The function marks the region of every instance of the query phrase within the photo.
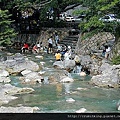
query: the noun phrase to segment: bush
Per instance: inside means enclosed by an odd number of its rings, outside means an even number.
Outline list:
[[[120,56],[117,56],[112,59],[112,63],[116,65],[120,64]]]

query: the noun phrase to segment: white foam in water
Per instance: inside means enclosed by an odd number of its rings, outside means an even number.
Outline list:
[[[48,76],[44,77],[44,84],[49,84],[48,77],[46,77]]]

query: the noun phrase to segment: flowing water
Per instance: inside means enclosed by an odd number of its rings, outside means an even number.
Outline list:
[[[50,54],[47,54],[45,55],[43,60],[33,57],[36,55],[27,55],[27,57],[33,60],[38,63],[43,62],[45,62],[44,66],[43,71],[47,73],[46,76],[44,76],[45,81],[42,84],[30,85],[21,84],[19,80],[18,79],[19,76],[15,77],[16,76],[11,76],[12,81],[11,84],[20,87],[30,87],[34,89],[36,91],[35,92],[30,94],[16,95],[19,98],[17,99],[12,101],[8,104],[4,106],[28,106],[32,107],[36,106],[40,108],[40,110],[36,112],[38,113],[74,113],[81,108],[85,108],[87,113],[116,113],[120,112],[116,110],[116,105],[117,103],[120,99],[120,94],[119,96],[120,90],[120,89],[116,89],[110,88],[109,89],[105,88],[100,88],[93,86],[88,83],[89,82],[91,77],[89,76],[84,77],[80,77],[78,73],[73,72],[68,75],[74,79],[74,82],[70,83],[48,84],[50,83],[47,80],[47,78],[51,73],[58,72],[56,69],[54,69],[52,65],[55,60],[54,56]],[[69,100],[67,99],[71,98],[75,100],[74,102],[68,102],[65,100]]]

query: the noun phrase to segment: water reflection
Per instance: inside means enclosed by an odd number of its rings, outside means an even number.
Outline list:
[[[62,89],[62,85],[63,84],[60,83],[56,84],[56,89],[57,95],[61,95],[62,93],[63,87]]]
[[[72,83],[64,83],[63,86],[64,84],[65,94],[70,94],[71,92]]]

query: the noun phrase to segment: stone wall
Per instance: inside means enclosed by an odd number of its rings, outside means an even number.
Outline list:
[[[115,43],[113,47],[113,49],[111,53],[111,57],[118,56],[120,56],[120,37]]]
[[[53,41],[54,39],[55,33],[56,31],[61,41],[64,37],[65,37],[69,35],[69,30],[65,28],[58,28],[60,29],[56,28],[45,28],[41,30],[39,34],[19,34],[14,41],[15,42],[22,42],[22,43],[26,42],[30,44],[38,42],[41,43],[42,41],[42,46],[45,47],[48,45],[48,38],[51,36],[53,36]]]
[[[76,47],[75,52],[80,55],[91,55],[89,54],[100,52],[100,49],[102,52],[103,48],[103,45],[107,45],[106,44],[112,47],[113,44],[115,40],[115,38],[113,34],[106,32],[101,32],[103,33],[99,33],[95,35],[90,38],[87,38],[84,40],[81,39],[81,34],[79,35],[79,39],[77,44]]]

